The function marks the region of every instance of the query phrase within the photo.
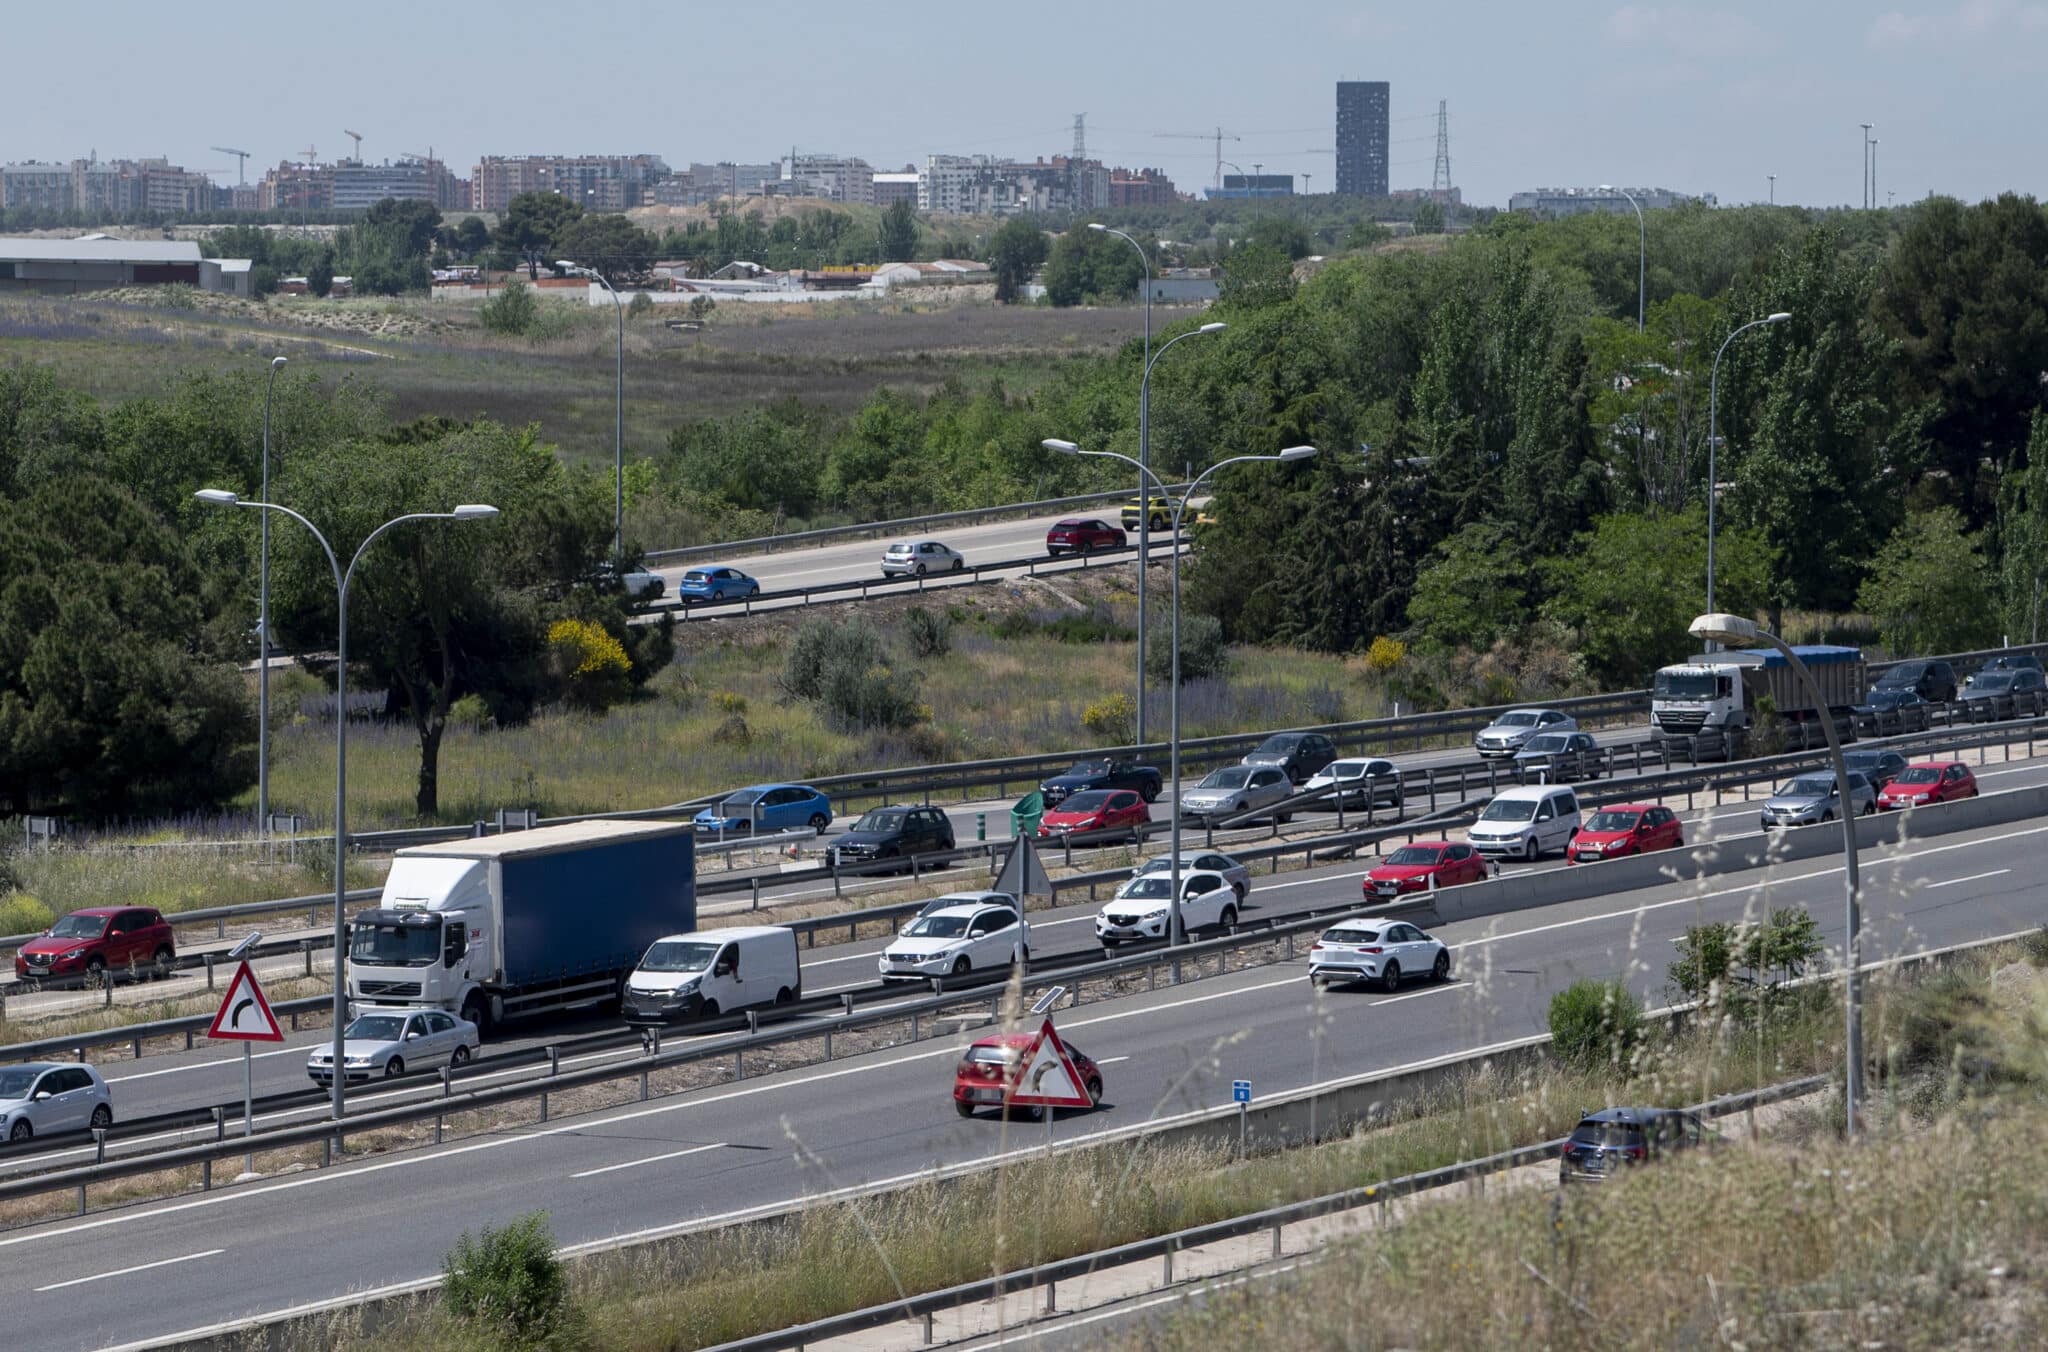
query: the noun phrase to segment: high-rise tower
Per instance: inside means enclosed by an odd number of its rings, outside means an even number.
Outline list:
[[[1390,88],[1388,82],[1342,81],[1337,84],[1336,123],[1336,192],[1347,194],[1382,197],[1388,195],[1389,106]]]

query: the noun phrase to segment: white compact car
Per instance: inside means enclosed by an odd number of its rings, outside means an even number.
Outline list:
[[[882,979],[920,979],[963,975],[976,970],[1000,969],[1028,960],[1029,921],[1009,906],[970,904],[945,907],[920,916],[883,950],[877,963]]]
[[[36,1137],[111,1126],[113,1120],[108,1086],[91,1066],[77,1063],[34,1062],[0,1066],[0,1138],[18,1146]]]
[[[1099,912],[1095,924],[1097,940],[1107,949],[1123,943],[1165,939],[1171,910],[1171,876],[1166,870],[1144,872],[1128,880]],[[1183,933],[1212,928],[1230,929],[1238,919],[1238,897],[1226,874],[1213,870],[1183,871],[1181,913]]]
[[[900,541],[892,543],[886,548],[881,564],[882,576],[924,576],[930,573],[959,572],[965,567],[964,557],[943,542],[927,541]]]
[[[1532,863],[1549,850],[1565,851],[1581,825],[1580,812],[1575,792],[1567,786],[1533,785],[1508,788],[1497,794],[1467,832],[1468,843],[1488,858],[1515,857]]]
[[[1311,948],[1309,975],[1312,984],[1320,987],[1341,982],[1376,981],[1383,991],[1393,991],[1404,977],[1426,976],[1438,982],[1449,980],[1450,960],[1446,945],[1405,921],[1369,918],[1342,921],[1324,933]]]
[[[395,1077],[414,1070],[446,1065],[457,1068],[467,1063],[480,1046],[480,1034],[475,1024],[439,1010],[372,1009],[361,1011],[344,1030],[344,1071],[348,1081]],[[332,1046],[324,1043],[310,1053],[307,1066],[308,1077],[322,1085],[332,1083]]]

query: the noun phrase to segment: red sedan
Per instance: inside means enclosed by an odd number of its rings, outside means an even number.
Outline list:
[[[1683,846],[1682,825],[1671,809],[1657,805],[1631,804],[1604,808],[1594,813],[1574,835],[1566,853],[1567,863],[1587,863]]]
[[[43,934],[23,945],[14,957],[17,979],[27,981],[78,979],[96,983],[106,971],[167,975],[175,958],[174,932],[158,910],[139,907],[89,907],[69,913]]]
[[[1979,785],[1971,769],[1961,761],[1916,763],[1899,772],[1880,792],[1877,799],[1880,809],[1891,810],[1976,797],[1979,793]]]
[[[1039,829],[1040,837],[1055,837],[1075,833],[1128,829],[1138,831],[1151,820],[1149,807],[1139,793],[1128,790],[1092,790],[1071,795],[1043,815]]]
[[[1046,539],[1047,554],[1055,556],[1069,552],[1082,553],[1104,548],[1121,548],[1128,542],[1124,530],[1099,519],[1070,518],[1059,521],[1048,531]]]
[[[1384,857],[1380,863],[1366,874],[1362,884],[1362,894],[1367,900],[1384,899],[1427,890],[1433,885],[1441,887],[1484,880],[1490,871],[1485,860],[1470,844],[1439,841],[1421,841],[1402,846]]]
[[[1024,1061],[1038,1035],[1032,1031],[993,1034],[974,1041],[957,1065],[953,1098],[958,1116],[969,1117],[980,1107],[1005,1108],[1011,1096],[1016,1095]],[[1099,1105],[1103,1096],[1103,1080],[1099,1066],[1062,1036],[1060,1040],[1092,1103]],[[1034,1120],[1041,1120],[1045,1109],[1029,1105],[1022,1110]]]

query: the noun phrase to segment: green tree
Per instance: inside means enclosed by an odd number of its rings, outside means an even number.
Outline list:
[[[1100,231],[1077,228],[1067,230],[1056,239],[1046,263],[1044,278],[1048,298],[1055,307],[1120,301],[1137,294],[1146,277],[1146,265],[1124,240]]]
[[[1912,514],[1881,548],[1857,597],[1857,607],[1873,616],[1882,640],[1896,654],[1962,651],[1990,645],[1998,635],[1986,567],[1959,511],[1952,508]]]
[[[1034,222],[1022,217],[1012,217],[997,229],[990,242],[989,262],[996,281],[996,299],[1003,303],[1013,303],[1032,274],[1047,258],[1046,237]]]
[[[1293,297],[1295,286],[1291,262],[1284,252],[1270,245],[1253,245],[1232,251],[1223,263],[1223,279],[1219,301],[1225,308],[1250,310],[1283,304]]]
[[[1412,230],[1416,235],[1433,235],[1445,233],[1445,216],[1442,206],[1433,200],[1425,200],[1416,207],[1412,220]]]
[[[917,245],[917,225],[915,212],[909,201],[898,199],[884,212],[878,227],[878,242],[882,258],[886,261],[909,261],[914,257]]]
[[[362,224],[374,231],[388,232],[392,253],[405,258],[425,257],[431,249],[441,224],[441,213],[433,203],[418,199],[404,200],[385,198],[372,205],[364,214]]]
[[[2029,642],[2039,641],[2044,613],[2044,581],[2048,581],[2048,413],[2035,413],[2023,465],[2000,480],[1998,530],[2001,545],[2000,582],[2004,634],[2026,635]]]
[[[538,280],[538,263],[562,256],[555,246],[556,239],[566,228],[585,214],[580,204],[557,193],[528,192],[516,195],[510,200],[493,236],[496,247],[510,257],[528,262],[530,280]]]
[[[826,462],[830,431],[817,411],[790,400],[728,418],[698,420],[671,430],[664,467],[673,481],[688,491],[722,499],[738,507],[798,514],[808,513],[816,503]]]
[[[549,246],[555,258],[568,260],[601,273],[614,286],[621,286],[650,272],[659,242],[620,213],[589,213],[570,221],[555,233]]]
[[[524,282],[512,281],[479,307],[479,321],[490,331],[510,336],[525,336],[534,330],[540,321],[538,302],[531,289]]]
[[[452,239],[452,250],[464,259],[473,260],[490,246],[490,232],[480,216],[472,215],[463,218],[454,228]]]
[[[315,296],[325,298],[330,294],[335,274],[331,252],[323,252],[307,273],[307,284],[309,292]]]
[[[1582,978],[1553,996],[1547,1013],[1554,1054],[1565,1063],[1583,1069],[1626,1069],[1644,1034],[1640,1004],[1621,982],[1602,982]]]
[[[1445,648],[1464,646],[1484,651],[1497,639],[1515,632],[1531,618],[1528,602],[1529,558],[1502,522],[1476,522],[1438,544],[1417,576],[1407,607],[1407,620],[1421,641]]]

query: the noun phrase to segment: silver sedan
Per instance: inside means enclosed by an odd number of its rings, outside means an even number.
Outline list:
[[[880,563],[883,576],[924,576],[928,574],[958,572],[965,567],[964,557],[943,542],[928,541],[900,541],[889,544]]]
[[[351,1081],[400,1076],[410,1070],[445,1065],[457,1068],[467,1063],[481,1044],[477,1025],[439,1010],[408,1011],[395,1009],[369,1011],[357,1016],[344,1030],[343,1054],[346,1078]],[[310,1053],[306,1070],[310,1078],[323,1085],[332,1082],[332,1047],[323,1044]]]
[[[113,1121],[108,1087],[92,1067],[73,1063],[30,1063],[0,1066],[0,1134],[9,1143],[20,1145],[36,1137],[110,1126]]]
[[[1256,810],[1292,797],[1295,791],[1285,771],[1277,766],[1236,765],[1215,770],[1196,786],[1183,792],[1178,808],[1184,816],[1205,820],[1212,820]],[[1281,823],[1291,819],[1292,812],[1278,814]]]

